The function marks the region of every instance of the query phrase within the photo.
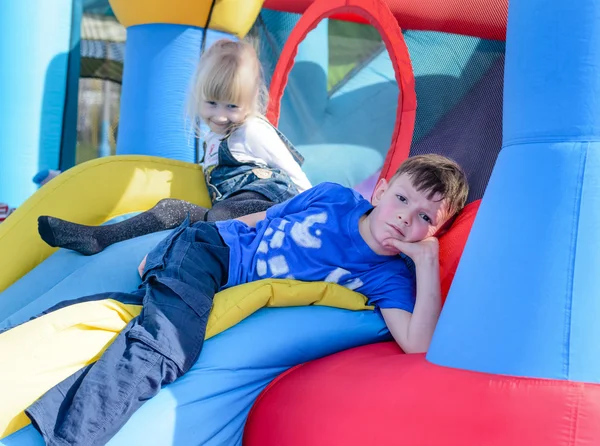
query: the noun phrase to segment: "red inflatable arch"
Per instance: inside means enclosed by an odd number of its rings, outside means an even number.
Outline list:
[[[282,51],[271,81],[269,106],[267,112],[267,117],[274,125],[278,124],[281,100],[299,45],[310,31],[324,18],[339,14],[351,14],[360,16],[378,30],[385,44],[395,71],[395,75],[399,88],[399,94],[395,125],[390,146],[381,174],[382,178],[390,178],[404,159],[408,157],[413,134],[416,112],[416,103],[415,82],[409,54],[397,21],[383,0],[316,0],[306,10],[292,31]]]

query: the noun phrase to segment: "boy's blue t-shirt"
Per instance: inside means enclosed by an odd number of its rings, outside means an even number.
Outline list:
[[[382,256],[373,252],[359,233],[359,218],[372,209],[370,203],[353,190],[334,183],[322,183],[289,200],[269,208],[264,219],[253,228],[239,221],[233,220],[217,222],[217,227],[226,244],[230,247],[229,280],[224,288],[268,278],[286,278],[304,281],[323,281],[336,283],[366,296],[371,304],[381,308],[397,308],[412,312],[415,300],[415,275],[400,256]]]

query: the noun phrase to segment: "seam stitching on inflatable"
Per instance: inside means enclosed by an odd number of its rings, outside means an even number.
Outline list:
[[[577,245],[583,186],[583,180],[585,173],[587,154],[589,147],[588,142],[583,149],[580,157],[579,170],[577,176],[575,200],[574,201],[574,219],[570,245],[573,247],[570,255],[568,268],[566,296],[565,307],[564,336],[563,369],[563,373],[566,379],[570,379],[570,365],[572,318],[574,279],[575,265],[577,253]]]

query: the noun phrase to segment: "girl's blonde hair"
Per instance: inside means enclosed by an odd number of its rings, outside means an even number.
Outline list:
[[[265,114],[268,97],[261,64],[253,44],[248,41],[235,41],[227,39],[220,39],[211,45],[201,57],[192,87],[192,91],[188,103],[188,113],[194,123],[199,124],[201,101],[213,101],[230,103],[246,107],[249,111],[249,115],[261,115]]]

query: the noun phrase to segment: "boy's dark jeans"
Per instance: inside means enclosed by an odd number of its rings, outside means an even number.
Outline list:
[[[97,362],[86,367],[54,387],[25,411],[48,445],[104,445],[143,403],[157,394],[160,388],[186,373],[197,360],[203,345],[207,321],[214,296],[228,280],[229,249],[213,224],[201,222],[191,225],[186,221],[152,251],[148,256],[142,284],[134,293],[103,293],[93,297],[99,299],[114,298],[123,302],[143,304],[142,312],[126,326]]]

